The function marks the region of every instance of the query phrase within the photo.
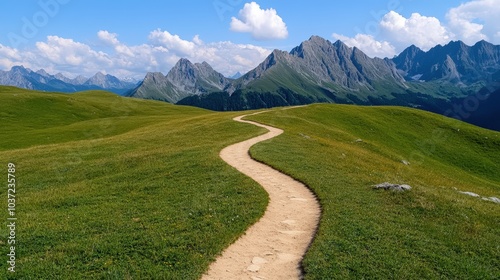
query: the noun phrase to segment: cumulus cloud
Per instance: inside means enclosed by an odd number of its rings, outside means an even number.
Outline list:
[[[153,44],[165,46],[165,47],[181,54],[192,54],[194,50],[196,45],[194,42],[181,39],[178,35],[173,35],[167,31],[162,31],[158,29],[150,33],[149,39]],[[199,41],[199,37],[198,39],[197,41]]]
[[[401,46],[408,46],[413,44],[425,50],[429,49],[439,44],[447,44],[454,36],[437,18],[432,17],[423,16],[418,13],[414,13],[408,18],[406,18],[396,12],[391,11],[382,18],[380,25],[385,36],[392,42]]]
[[[450,9],[446,16],[449,22],[449,27],[460,39],[469,44],[472,44],[483,39],[496,43],[500,43],[500,37],[498,33],[498,28],[500,25],[500,6],[497,0],[475,0],[462,4],[455,8]]]
[[[105,30],[102,30],[97,33],[99,39],[106,44],[112,46],[118,45],[119,44],[118,35],[115,33],[111,33]]]
[[[358,34],[353,38],[334,33],[333,35],[332,35],[334,39],[342,41],[350,47],[357,47],[370,57],[393,57],[396,53],[396,49],[392,44],[387,41],[378,41],[371,35],[362,34]]]
[[[203,45],[198,55],[192,58],[192,61],[196,61],[198,62],[205,61],[214,67],[215,70],[219,71],[227,76],[235,74],[236,72],[245,73],[254,68],[263,61],[270,54],[272,50],[249,44],[236,44],[229,41],[224,41],[222,42],[216,42]]]
[[[66,38],[55,36],[48,36],[46,41],[36,43],[34,48],[21,51],[16,49],[0,45],[0,69],[7,70],[16,65],[23,65],[34,70],[43,69],[53,74],[60,72],[70,77],[74,77],[81,74],[88,77],[99,71],[111,74],[122,78],[129,77],[140,79],[148,72],[163,72],[165,75],[180,58],[187,58],[194,63],[206,61],[216,70],[227,76],[232,75],[237,72],[246,72],[254,68],[270,54],[271,50],[253,45],[241,44],[236,44],[229,41],[206,43],[197,35],[191,40],[187,40],[166,31],[156,30],[149,33],[149,42],[139,45],[128,45],[120,41],[117,34],[102,30],[97,33],[97,38],[107,47],[106,52],[98,49],[98,46],[92,46]]]
[[[150,33],[149,39],[153,46],[162,47],[168,50],[169,54],[168,56],[172,58],[168,65],[172,66],[181,58],[187,58],[193,62],[200,62],[205,61],[211,65],[214,69],[226,75],[231,75],[237,72],[246,72],[257,66],[261,62],[270,54],[271,50],[253,45],[243,44],[237,44],[227,41],[219,42],[205,43],[197,34],[191,41],[183,39],[176,35],[173,35],[166,31],[156,30]],[[241,59],[243,57],[246,59]]]
[[[287,27],[282,18],[278,15],[276,10],[271,8],[269,9],[261,9],[260,5],[254,2],[244,4],[243,9],[239,11],[239,18],[233,17],[230,24],[230,30],[237,32],[250,33],[252,37],[258,40],[283,39],[288,38],[288,32]]]
[[[23,60],[22,59],[20,52],[16,49],[5,46],[4,47],[1,43],[0,46],[0,67],[4,69],[7,69],[12,67],[13,66],[18,65],[15,63],[19,63]]]
[[[102,71],[112,66],[112,61],[106,53],[94,50],[89,46],[85,44],[77,42],[71,39],[62,38],[57,36],[48,36],[46,42],[36,42],[36,53],[40,60],[46,62],[46,65],[64,65],[69,69],[75,70],[82,69],[85,71],[92,69],[98,69],[98,71]]]
[[[358,34],[354,37],[348,37],[334,33],[332,37],[343,41],[350,46],[356,46],[371,56],[389,56],[393,53],[399,53],[405,48],[413,44],[422,49],[427,50],[439,44],[443,45],[448,43],[453,40],[461,40],[470,45],[474,44],[478,41],[483,39],[495,44],[500,44],[500,31],[497,30],[500,25],[500,7],[497,0],[472,0],[450,9],[446,15],[446,22],[442,22],[437,18],[414,13],[407,18],[393,10],[384,15],[378,25],[379,32],[376,37],[368,34]]]
[[[193,39],[193,42],[197,45],[203,45],[204,42],[201,40],[199,35],[195,35]]]
[[[393,10],[384,15],[378,25],[380,32],[376,39],[373,35],[363,34],[357,34],[353,38],[334,33],[332,37],[342,40],[348,45],[357,47],[370,56],[383,57],[391,57],[397,54],[407,47],[413,44],[422,49],[427,50],[439,44],[446,44],[456,36],[445,27],[437,18],[424,16],[414,12],[408,19]]]

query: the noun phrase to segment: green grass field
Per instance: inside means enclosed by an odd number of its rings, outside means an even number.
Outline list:
[[[0,87],[0,120],[3,126],[0,141],[0,162],[6,179],[9,161],[16,164],[16,274],[7,273],[8,227],[0,228],[1,278],[36,279],[197,279],[220,252],[261,216],[267,203],[267,194],[255,183],[224,163],[217,154],[225,146],[264,133],[263,129],[231,121],[242,112],[218,113],[159,102],[124,98],[104,92],[84,92],[70,95],[27,91],[8,87]],[[303,264],[307,279],[437,279],[498,279],[500,258],[500,205],[458,193],[458,190],[475,192],[484,197],[500,196],[500,133],[478,128],[422,111],[393,107],[365,107],[330,105],[314,105],[288,110],[275,110],[248,118],[285,129],[284,134],[268,142],[256,145],[251,151],[253,156],[305,182],[318,195],[323,212],[318,234]],[[371,186],[385,181],[410,184],[414,188],[405,194],[372,190]],[[5,185],[3,218],[7,224],[7,193]]]
[[[500,197],[500,133],[486,130],[422,111],[393,107],[365,107],[330,105],[315,105],[306,107],[260,114],[247,118],[285,129],[284,135],[256,146],[250,151],[255,158],[289,174],[307,184],[318,195],[323,213],[318,234],[304,261],[305,279],[497,279],[500,275],[500,205],[462,194],[456,190],[473,192],[485,197]],[[400,193],[372,190],[371,185],[386,182],[410,184],[413,188],[410,192]],[[403,164],[402,160],[409,161],[410,165]]]
[[[267,203],[267,194],[255,183],[225,164],[217,155],[223,147],[259,134],[265,130],[231,121],[237,113],[223,114],[158,102],[126,99],[105,92],[88,92],[71,95],[31,92],[10,88],[0,88],[0,106],[2,129],[0,148],[0,163],[7,177],[7,163],[15,162],[17,183],[16,274],[7,273],[6,254],[10,252],[5,237],[9,234],[5,226],[1,228],[0,252],[2,256],[0,278],[37,279],[198,279],[215,256],[261,216]],[[2,192],[4,209],[2,216],[7,221],[7,185]]]

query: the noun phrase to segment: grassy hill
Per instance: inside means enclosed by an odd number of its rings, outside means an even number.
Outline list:
[[[8,162],[15,162],[17,184],[16,275],[8,274],[5,259],[0,264],[0,278],[13,277],[17,279],[153,279],[197,279],[220,251],[226,247],[263,213],[268,195],[255,183],[225,164],[217,155],[223,147],[261,133],[261,129],[232,121],[234,114],[222,114],[159,102],[128,99],[104,92],[85,92],[72,95],[37,92],[1,87],[0,92],[0,106],[2,129],[0,148],[0,163],[6,175]],[[7,230],[5,226],[1,228],[0,251],[4,257],[8,253]],[[7,211],[3,211],[2,217],[7,220]],[[6,188],[1,193],[7,198]]]
[[[318,235],[304,261],[306,279],[438,279],[497,279],[500,274],[500,205],[463,194],[457,191],[474,192],[483,197],[500,197],[500,133],[483,129],[427,112],[395,107],[360,107],[344,105],[315,105],[306,107],[260,114],[247,118],[285,129],[285,134],[266,143],[259,144],[251,150],[252,156],[306,183],[318,195],[323,212]],[[406,193],[376,191],[370,186],[386,182],[412,185],[413,189]]]
[[[84,92],[70,95],[20,90],[16,88],[0,87],[0,119],[2,126],[0,141],[0,163],[6,175],[8,162],[16,163],[17,271],[14,277],[25,279],[149,279],[197,279],[216,255],[262,215],[268,196],[258,185],[221,161],[218,154],[223,147],[265,132],[259,128],[231,121],[232,117],[243,113],[218,113],[159,102],[124,98],[104,92]],[[303,263],[307,279],[354,278],[386,279],[453,278],[492,279],[499,276],[500,250],[500,205],[462,194],[457,191],[471,191],[486,197],[500,197],[500,133],[486,130],[422,111],[395,107],[363,107],[340,105],[314,105],[306,107],[272,111],[249,118],[283,128],[284,134],[266,143],[258,144],[251,152],[254,157],[290,174],[309,185],[319,197],[323,212],[319,233]],[[414,189],[406,193],[375,191],[370,186],[386,181],[410,184]],[[7,227],[0,228],[0,253],[8,254]],[[8,277],[6,262],[1,261],[0,274],[2,278]]]

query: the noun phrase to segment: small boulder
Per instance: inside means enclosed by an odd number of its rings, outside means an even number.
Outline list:
[[[380,189],[396,191],[407,191],[411,190],[412,187],[408,185],[404,184],[400,185],[401,184],[394,184],[386,182],[379,184],[373,186],[374,189]]]

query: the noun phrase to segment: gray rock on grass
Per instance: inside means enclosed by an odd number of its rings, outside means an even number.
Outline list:
[[[407,191],[411,190],[412,187],[408,185],[404,184],[400,185],[401,184],[394,184],[386,182],[379,184],[373,186],[374,189],[381,189],[395,191]]]

